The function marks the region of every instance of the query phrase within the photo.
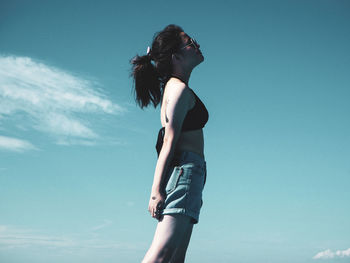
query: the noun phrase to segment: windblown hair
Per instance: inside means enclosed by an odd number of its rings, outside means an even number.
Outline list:
[[[129,61],[132,65],[132,71],[129,77],[133,77],[133,81],[135,100],[142,109],[152,103],[155,109],[159,103],[160,103],[166,82],[168,81],[172,72],[172,54],[176,52],[182,43],[182,38],[180,34],[183,30],[182,28],[174,24],[170,24],[161,31],[154,34],[150,53],[143,56],[137,55]],[[154,65],[152,62],[153,59]]]

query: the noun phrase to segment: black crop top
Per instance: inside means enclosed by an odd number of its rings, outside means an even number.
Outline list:
[[[195,96],[195,103],[194,107],[189,110],[186,115],[182,124],[182,128],[181,131],[186,131],[200,129],[204,127],[208,120],[209,116],[208,112],[205,106],[199,98],[192,89],[190,89]],[[162,147],[165,133],[165,127],[162,127],[159,131],[156,146],[156,148],[158,156]]]

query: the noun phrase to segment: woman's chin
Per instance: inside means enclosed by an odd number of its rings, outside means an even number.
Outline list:
[[[201,55],[200,63],[204,61],[205,59],[203,55]]]
[[[201,61],[204,61],[204,57],[202,53],[199,54],[201,58]]]

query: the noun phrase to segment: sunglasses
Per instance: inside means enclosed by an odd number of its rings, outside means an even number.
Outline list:
[[[184,49],[188,46],[193,45],[194,48],[198,49],[200,46],[194,38],[190,38],[191,43],[181,48],[180,50]]]

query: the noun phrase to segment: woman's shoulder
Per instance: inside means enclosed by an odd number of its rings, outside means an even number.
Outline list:
[[[183,90],[187,88],[189,89],[189,87],[183,82],[175,80],[170,79],[166,84],[165,86],[165,90]]]
[[[164,96],[167,98],[172,98],[177,99],[175,98],[181,99],[179,98],[184,98],[186,99],[191,98],[192,94],[190,93],[192,93],[190,89],[185,83],[176,81],[168,81],[165,87],[164,92]]]

